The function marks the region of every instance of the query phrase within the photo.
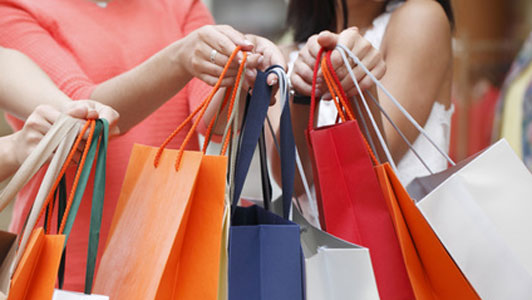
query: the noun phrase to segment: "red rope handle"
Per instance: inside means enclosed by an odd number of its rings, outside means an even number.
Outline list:
[[[200,123],[196,122],[201,119],[207,107],[220,87],[223,79],[225,76],[232,62],[241,48],[240,46],[237,46],[229,58],[217,82],[205,100],[195,109],[193,113],[186,118],[163,143],[159,148],[155,156],[154,161],[154,166],[157,167],[160,161],[161,156],[164,149],[177,134],[193,119],[196,114],[200,113],[201,115],[195,120],[194,124],[197,124],[194,128]],[[189,130],[189,133],[183,142],[182,147],[186,146],[192,134]]]
[[[312,83],[311,96],[311,103],[309,121],[307,129],[308,129],[308,132],[313,129],[314,125],[315,110],[316,104],[316,98],[317,76],[320,65],[320,61],[324,50],[325,49],[321,48],[318,53],[316,59],[315,66],[314,66]]]
[[[348,98],[343,89],[339,79],[332,66],[332,63],[330,58],[332,51],[328,51],[324,60],[327,64],[322,64],[322,70],[324,74],[329,72],[328,76],[331,76],[334,82],[333,86],[336,91],[340,93],[341,97],[340,98],[342,105],[345,109],[351,120],[356,120],[353,112],[347,100]],[[362,137],[368,152],[375,166],[376,165],[380,165],[378,161],[366,138],[362,134]]]

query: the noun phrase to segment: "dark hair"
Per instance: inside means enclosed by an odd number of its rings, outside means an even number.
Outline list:
[[[292,29],[294,34],[294,41],[299,43],[304,42],[311,36],[324,30],[337,31],[337,16],[339,5],[341,5],[343,24],[343,29],[347,27],[348,14],[346,0],[290,0],[288,10],[286,24],[288,29]],[[450,0],[436,0],[443,8],[447,16],[452,27],[454,27],[454,17],[451,5]]]

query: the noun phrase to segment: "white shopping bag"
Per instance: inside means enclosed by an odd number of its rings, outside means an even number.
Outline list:
[[[305,267],[306,271],[306,295],[308,300],[334,299],[339,300],[365,299],[369,300],[374,299],[379,299],[377,287],[371,262],[369,250],[366,248],[352,244],[337,238],[314,227],[306,221],[304,217],[300,215],[297,209],[293,209],[293,221],[300,225],[301,229],[301,241],[306,263]]]
[[[417,205],[447,250],[482,299],[531,299],[532,295],[532,175],[512,150],[505,140],[501,140],[479,154],[443,172],[414,180],[407,188],[412,198],[417,201]]]
[[[52,300],[109,300],[109,297],[100,295],[92,294],[90,295],[82,293],[66,291],[55,289],[54,292]]]

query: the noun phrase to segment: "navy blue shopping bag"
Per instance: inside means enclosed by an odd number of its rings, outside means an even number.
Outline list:
[[[304,261],[300,241],[300,229],[298,225],[286,219],[255,205],[250,207],[236,207],[238,202],[249,167],[262,130],[271,95],[271,89],[266,83],[266,77],[272,70],[265,72],[258,72],[252,95],[247,104],[237,156],[234,183],[233,212],[230,230],[229,247],[229,300],[297,300],[304,299]],[[289,112],[282,114],[281,134],[285,142],[281,144],[281,160],[287,164],[282,174],[283,180],[283,198],[285,211],[283,215],[288,216],[290,204],[293,188],[295,156],[292,131]],[[261,178],[268,181],[267,174]],[[289,104],[282,110],[289,109]],[[262,186],[267,187],[268,183]]]

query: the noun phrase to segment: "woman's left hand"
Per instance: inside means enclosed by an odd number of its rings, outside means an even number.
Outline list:
[[[249,68],[246,72],[246,83],[248,87],[252,87],[254,83],[257,74],[257,70],[264,70],[273,65],[278,65],[282,67],[286,70],[286,61],[280,49],[274,43],[267,39],[256,35],[247,34],[246,38],[251,41],[255,46],[253,53],[250,54],[247,66]],[[275,103],[276,85],[278,81],[276,74],[270,74],[267,79],[267,84],[270,86],[275,86],[273,91],[271,104]]]
[[[371,43],[360,34],[359,30],[354,26],[343,31],[339,34],[335,34],[328,31],[321,32],[318,38],[318,43],[323,47],[327,49],[333,49],[338,44],[342,44],[352,51],[354,55],[360,59],[364,65],[377,79],[381,79],[384,75],[386,71],[386,66],[380,51],[373,47]],[[339,51],[334,51],[331,55],[331,61],[332,65],[335,70],[348,97],[352,97],[359,94],[351,78]],[[350,58],[349,60],[352,65],[349,66],[352,70],[361,89],[364,90],[371,88],[374,84],[372,80],[364,71],[360,66],[356,65]]]

